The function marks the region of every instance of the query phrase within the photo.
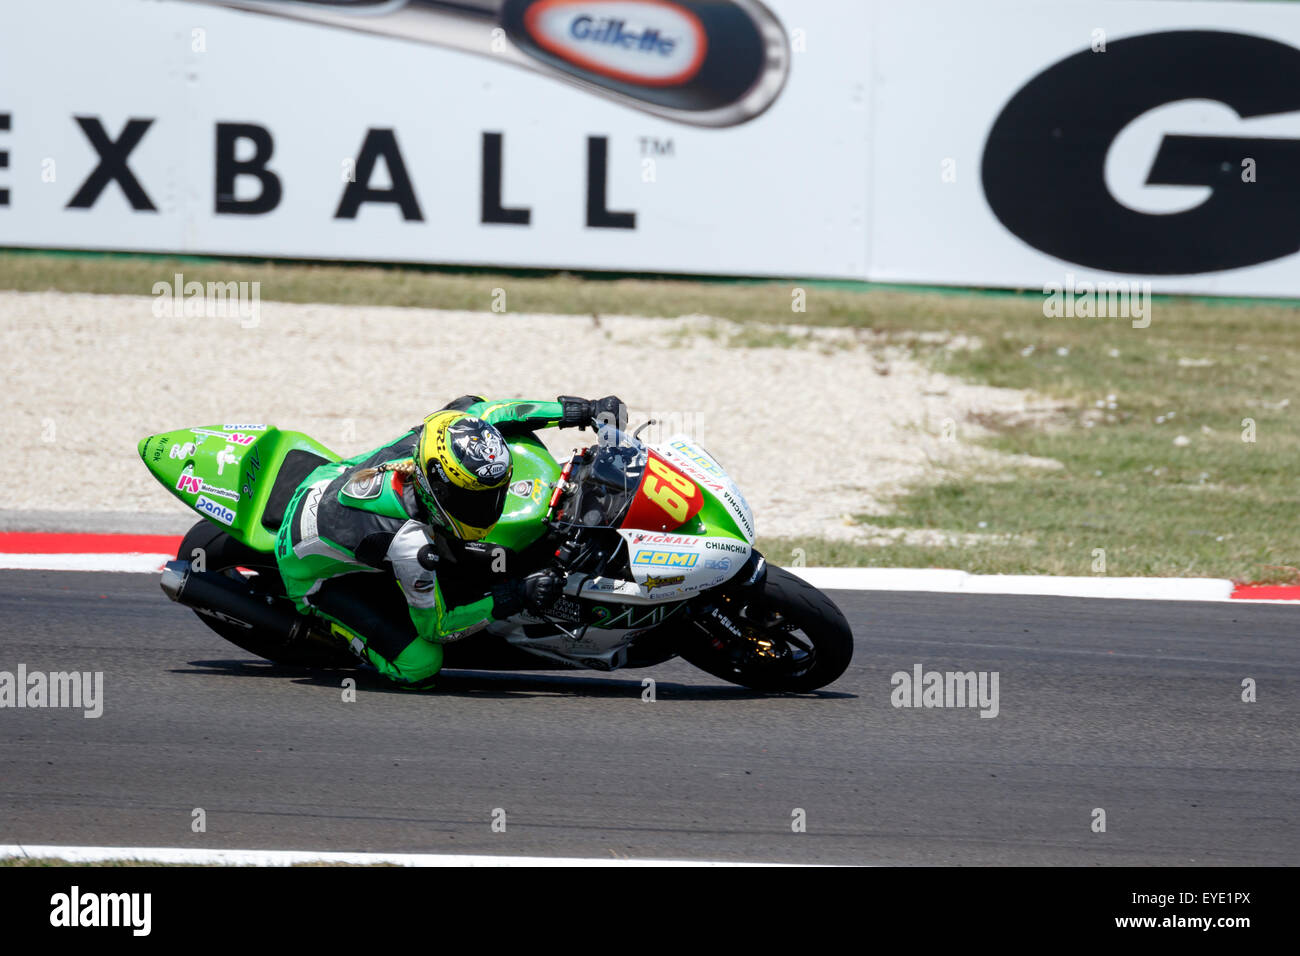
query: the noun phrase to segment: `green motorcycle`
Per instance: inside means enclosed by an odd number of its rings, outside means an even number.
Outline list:
[[[489,555],[507,548],[511,567],[523,573],[555,566],[566,576],[563,596],[543,614],[521,613],[444,647],[444,669],[523,670],[585,667],[602,671],[651,666],[679,656],[716,677],[764,692],[808,692],[837,680],[851,661],[853,642],[847,619],[827,596],[782,568],[770,566],[755,548],[752,510],[723,467],[691,438],[679,435],[653,447],[607,424],[598,430],[597,441],[561,465],[530,432],[508,439],[515,468],[502,518],[478,548]],[[315,468],[341,458],[305,434],[259,424],[228,424],[177,430],[147,437],[137,449],[156,480],[204,518],[184,538],[176,560],[165,567],[161,583],[168,597],[194,610],[207,625],[231,643],[276,663],[320,667],[357,667],[359,662],[322,622],[299,613],[285,595],[274,555],[275,537],[293,494]]]

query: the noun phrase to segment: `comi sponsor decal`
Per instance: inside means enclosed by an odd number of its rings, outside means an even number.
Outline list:
[[[539,46],[570,63],[610,78],[639,86],[676,86],[692,80],[699,71],[708,50],[707,34],[698,17],[688,8],[662,0],[541,0],[528,8],[523,16],[526,31]]]
[[[695,566],[699,559],[699,554],[687,552],[648,550],[638,550],[633,559],[633,563],[660,567],[675,567],[690,568]]]
[[[201,494],[194,503],[194,508],[200,512],[228,526],[233,525],[235,514],[234,510]]]

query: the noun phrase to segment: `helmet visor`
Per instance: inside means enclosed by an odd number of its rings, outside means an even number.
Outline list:
[[[508,490],[507,483],[495,489],[476,491],[449,484],[440,483],[438,487],[426,490],[451,531],[464,541],[480,541],[500,519]]]

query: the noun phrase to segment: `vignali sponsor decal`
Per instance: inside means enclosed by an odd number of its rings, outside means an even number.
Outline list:
[[[697,16],[689,8],[664,0],[541,0],[528,8],[523,17],[526,31],[539,46],[570,63],[613,79],[640,86],[673,86],[689,82],[699,71],[708,50],[707,33]]]
[[[235,510],[212,500],[201,494],[194,503],[195,509],[228,526],[233,525],[235,517]]]
[[[676,545],[694,545],[697,539],[688,536],[668,534],[639,532],[632,535],[631,541],[636,544],[644,543],[649,544]]]

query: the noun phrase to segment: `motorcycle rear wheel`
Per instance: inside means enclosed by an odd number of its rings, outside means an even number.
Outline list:
[[[201,553],[204,571],[218,573],[246,584],[257,594],[288,601],[274,556],[248,547],[204,519],[193,526],[183,539],[178,552],[178,560],[195,562]],[[350,652],[333,639],[313,629],[306,639],[289,644],[277,637],[204,614],[196,610],[195,614],[203,623],[227,641],[248,652],[277,664],[289,666],[337,668],[355,668],[359,662]]]

